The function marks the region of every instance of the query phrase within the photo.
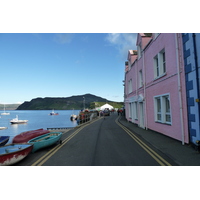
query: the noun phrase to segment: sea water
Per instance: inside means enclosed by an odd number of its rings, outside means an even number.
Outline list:
[[[71,115],[74,114],[78,115],[80,111],[78,110],[54,110],[55,113],[59,113],[59,115],[51,115],[49,114],[53,111],[49,110],[11,110],[13,111],[6,110],[8,111],[5,111],[10,113],[10,115],[0,115],[0,127],[6,127],[8,128],[4,130],[0,130],[0,136],[10,136],[10,138],[7,144],[12,142],[13,137],[25,131],[33,130],[41,128],[45,129],[50,128],[72,128],[78,125],[76,121],[71,121],[70,118]],[[24,124],[11,124],[10,121],[11,120],[16,117],[17,114],[19,120],[28,120],[28,122]],[[1,114],[4,111],[0,111]]]

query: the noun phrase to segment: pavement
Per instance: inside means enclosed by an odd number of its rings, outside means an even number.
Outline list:
[[[127,121],[123,115],[119,120],[119,122],[125,126],[140,137],[141,137],[146,141],[175,161],[178,165],[183,166],[200,166],[200,153],[194,149],[194,147],[190,144],[186,144],[182,145],[182,142],[169,137],[157,132],[150,130],[146,130],[139,127],[137,125]]]

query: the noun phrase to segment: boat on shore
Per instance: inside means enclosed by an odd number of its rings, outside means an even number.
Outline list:
[[[33,145],[32,153],[33,152],[34,152],[42,148],[44,148],[52,145],[59,141],[61,142],[59,143],[62,143],[61,139],[62,133],[60,132],[52,132],[41,136],[39,136],[28,141],[28,143],[32,143]]]
[[[45,134],[50,133],[50,131],[46,130],[45,130],[41,128],[41,129],[32,130],[24,132],[23,132],[19,134],[14,137],[12,142],[15,143],[26,143],[30,140],[34,138]]]
[[[10,144],[0,147],[0,166],[5,166],[12,165],[20,161],[26,157],[32,151],[33,145],[34,144]]]
[[[13,119],[9,122],[12,124],[20,124],[27,123],[29,121],[27,120],[20,120],[18,119],[18,115],[15,116],[17,117]]]
[[[4,146],[9,140],[10,136],[0,136],[0,146]]]

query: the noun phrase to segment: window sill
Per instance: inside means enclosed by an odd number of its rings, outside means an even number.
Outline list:
[[[138,89],[140,89],[144,87],[144,85],[141,86],[140,85]]]
[[[165,73],[155,78],[154,77],[154,81],[155,81],[167,75],[166,71]]]
[[[155,123],[159,123],[160,124],[172,126],[172,124],[170,123],[164,123],[159,121],[155,121]]]

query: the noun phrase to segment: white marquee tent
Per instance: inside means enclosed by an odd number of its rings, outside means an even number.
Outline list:
[[[101,109],[99,110],[103,110],[107,109],[111,110],[114,109],[113,106],[110,105],[106,103],[107,104],[105,104],[99,108]]]

